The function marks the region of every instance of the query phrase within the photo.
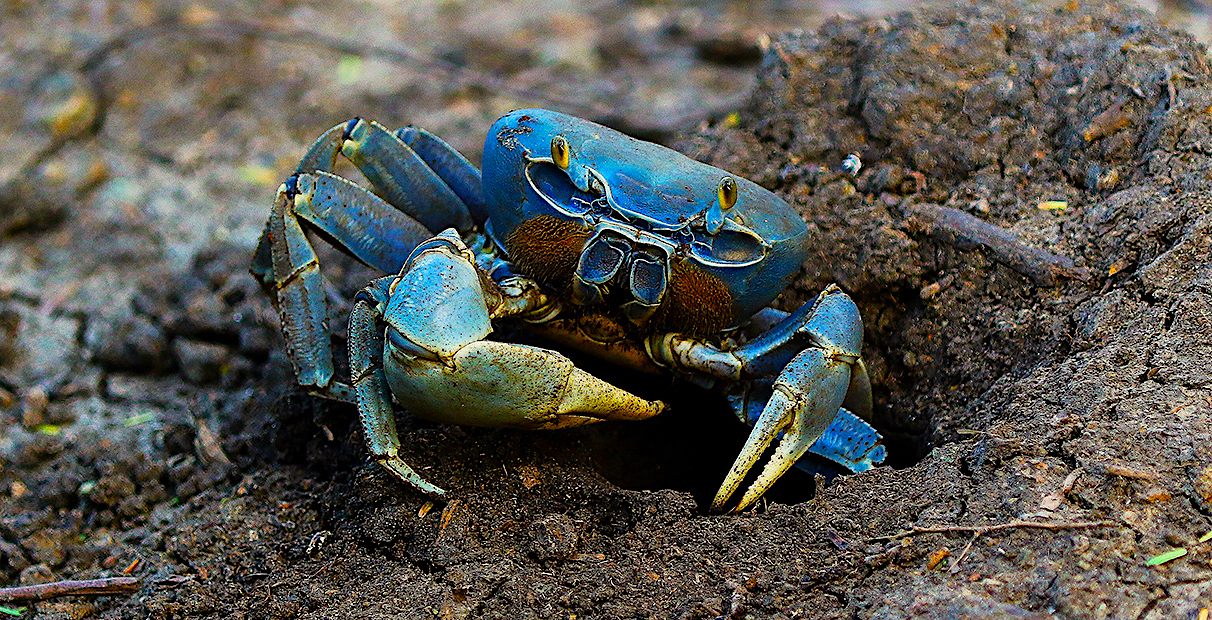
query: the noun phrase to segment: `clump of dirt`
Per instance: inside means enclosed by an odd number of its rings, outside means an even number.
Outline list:
[[[895,465],[829,482],[791,476],[763,507],[743,515],[707,516],[695,501],[717,485],[745,434],[705,393],[664,420],[568,432],[534,433],[437,425],[400,415],[403,454],[422,474],[451,491],[449,502],[433,504],[366,463],[353,410],[295,393],[271,308],[245,271],[252,244],[190,241],[116,299],[77,298],[34,275],[4,290],[0,319],[0,465],[0,582],[13,584],[127,573],[142,578],[137,596],[40,602],[37,617],[178,618],[208,617],[677,618],[1192,618],[1212,597],[1212,547],[1198,539],[1212,528],[1212,202],[1208,191],[1210,82],[1202,47],[1117,3],[1071,4],[1053,9],[1005,2],[924,9],[877,20],[828,22],[818,33],[777,36],[762,55],[756,90],[737,114],[682,139],[679,149],[745,175],[789,198],[814,231],[813,258],[779,304],[792,308],[835,281],[861,306],[880,425]],[[115,223],[134,204],[161,204],[184,195],[105,182],[98,212],[55,228],[60,213],[12,229],[40,261],[68,252],[93,223]],[[147,218],[99,246],[129,258],[156,254],[140,240],[162,238]],[[960,229],[980,220],[1010,231],[999,241],[957,244],[938,232],[937,212]],[[345,292],[364,283],[366,274],[325,255],[325,270]],[[1022,256],[1069,263],[1047,282],[1025,270]],[[180,163],[198,147],[161,135]],[[1187,555],[1156,566],[1146,560],[1176,547]],[[851,152],[865,163],[855,177],[840,165]],[[245,112],[217,115],[241,126]],[[144,178],[164,173],[153,157]],[[104,261],[87,278],[108,277]]]
[[[865,318],[868,360],[888,427],[904,431],[913,460],[925,448],[953,438],[956,428],[980,428],[1000,419],[980,416],[974,403],[996,383],[1091,347],[1079,336],[1091,328],[1089,305],[1109,292],[1149,297],[1157,287],[1142,287],[1136,272],[1176,245],[1202,215],[1206,200],[1203,161],[1192,152],[1191,139],[1205,131],[1200,110],[1208,95],[1200,80],[1205,68],[1201,49],[1125,10],[1073,8],[1037,12],[993,5],[931,13],[931,27],[922,27],[923,14],[906,13],[873,23],[831,22],[816,35],[778,39],[767,56],[752,107],[740,116],[747,133],[720,126],[682,144],[686,151],[725,167],[736,168],[794,200],[817,233],[814,254],[788,303],[792,306],[830,282],[837,282],[857,300]],[[1007,228],[1024,248],[1038,248],[1073,260],[1078,275],[1056,286],[1039,286],[994,252],[969,252],[923,234],[921,205],[941,205]],[[859,154],[867,166],[855,180],[839,172],[848,153]]]

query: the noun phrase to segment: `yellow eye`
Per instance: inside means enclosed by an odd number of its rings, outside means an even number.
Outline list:
[[[570,162],[570,153],[568,144],[564,137],[557,136],[552,139],[551,146],[551,157],[554,163],[562,169],[567,169]]]
[[[738,199],[738,187],[734,179],[725,175],[720,181],[718,188],[718,199],[721,209],[728,210],[732,208],[736,203]]]

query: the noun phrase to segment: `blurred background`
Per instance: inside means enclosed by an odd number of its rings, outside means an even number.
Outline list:
[[[652,140],[665,141],[702,123],[722,120],[744,100],[769,33],[816,28],[833,14],[882,14],[904,5],[880,0],[798,2],[790,0],[722,1],[415,0],[410,2],[175,2],[170,0],[61,2],[37,3],[11,0],[3,4],[0,28],[0,134],[0,234],[50,228],[70,216],[86,238],[103,237],[86,258],[73,249],[71,232],[49,239],[7,239],[0,251],[0,288],[77,304],[84,310],[106,310],[131,284],[119,273],[128,258],[184,266],[197,248],[219,241],[252,246],[278,181],[287,175],[312,138],[334,124],[357,114],[392,125],[414,124],[435,131],[477,162],[485,129],[500,113],[522,106],[550,107],[600,121]],[[1144,1],[1144,7],[1206,39],[1209,15],[1204,3]]]

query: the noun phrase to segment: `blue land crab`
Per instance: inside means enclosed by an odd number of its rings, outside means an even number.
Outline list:
[[[861,356],[862,325],[854,302],[834,285],[791,314],[766,307],[787,285],[806,258],[807,227],[793,209],[775,194],[743,178],[585,120],[541,109],[509,112],[490,128],[484,150],[482,172],[441,139],[417,127],[392,130],[358,117],[329,129],[311,147],[292,176],[281,185],[251,268],[277,307],[298,384],[319,396],[356,403],[371,456],[400,480],[433,497],[446,493],[420,476],[400,457],[392,401],[418,416],[446,423],[543,429],[561,428],[608,420],[639,420],[661,413],[665,403],[642,399],[580,369],[556,350],[486,339],[497,321],[517,321],[557,347],[571,347],[641,371],[675,374],[700,384],[723,386],[737,415],[754,428],[714,499],[713,510],[722,511],[756,462],[776,439],[774,454],[733,510],[747,508],[808,451],[855,471],[866,470],[885,458],[880,436],[869,424],[872,391]],[[307,230],[388,276],[373,280],[355,298],[349,321],[350,381],[336,381],[326,319],[327,290]],[[341,154],[357,166],[371,186],[369,190],[330,172]]]

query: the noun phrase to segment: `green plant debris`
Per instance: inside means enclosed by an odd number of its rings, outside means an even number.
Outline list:
[[[361,57],[350,55],[340,58],[336,72],[337,81],[342,85],[351,85],[357,83],[362,74],[363,64]]]
[[[149,422],[155,419],[156,414],[148,412],[149,413],[142,413],[130,416],[124,422],[124,426],[129,428]]]
[[[1154,556],[1146,561],[1146,566],[1153,566],[1160,565],[1185,556],[1188,552],[1186,548],[1175,548]]]
[[[0,606],[0,614],[2,614],[14,617],[19,617],[23,615],[26,609],[23,607],[19,607],[15,608],[4,606]]]
[[[246,165],[237,169],[237,173],[242,180],[258,186],[272,186],[272,183],[280,177],[278,172],[266,166],[256,165]]]

